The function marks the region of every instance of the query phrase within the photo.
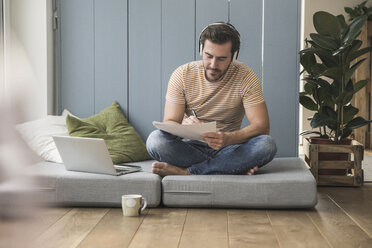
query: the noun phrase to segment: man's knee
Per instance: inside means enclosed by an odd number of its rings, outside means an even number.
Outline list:
[[[257,137],[257,141],[256,141],[257,146],[261,148],[261,150],[276,154],[277,150],[276,144],[273,138],[269,135],[261,135]]]
[[[273,138],[271,136],[267,135],[261,135],[256,137],[252,140],[253,142],[254,143],[250,145],[253,145],[256,156],[260,162],[259,167],[260,167],[272,161],[275,156],[277,151],[277,147],[275,142]]]
[[[147,151],[152,155],[163,149],[164,145],[166,142],[166,140],[164,136],[164,132],[163,132],[159,130],[156,130],[151,133],[150,134],[147,139],[146,144]]]

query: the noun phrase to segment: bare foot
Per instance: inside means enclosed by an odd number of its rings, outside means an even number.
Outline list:
[[[253,167],[255,168],[250,169],[247,173],[247,175],[253,175],[257,170],[258,172],[258,166]]]
[[[164,162],[154,162],[152,165],[152,173],[157,174],[161,176],[172,175],[190,175],[190,173],[186,168],[182,168],[175,166],[169,164]]]

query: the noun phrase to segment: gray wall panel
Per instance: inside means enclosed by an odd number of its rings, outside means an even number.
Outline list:
[[[239,32],[241,37],[241,46],[239,54],[238,60],[244,63],[253,69],[259,78],[262,84],[262,24],[263,0],[252,0],[248,1],[244,0],[231,0],[230,5],[230,21]],[[245,115],[242,123],[242,127],[250,125]]]
[[[173,70],[179,66],[194,59],[199,60],[198,41],[201,30],[207,25],[213,22],[230,20],[242,34],[242,46],[239,59],[255,70],[262,82],[271,122],[271,132],[278,145],[278,156],[297,156],[298,144],[298,63],[300,11],[300,0],[284,0],[279,3],[274,0],[230,0],[190,0],[114,0],[110,1],[98,0],[58,0],[60,17],[59,93],[60,111],[66,108],[81,117],[88,117],[106,107],[114,100],[118,100],[129,120],[145,140],[153,129],[152,120],[162,120],[165,95],[169,78]]]
[[[300,11],[300,0],[285,0],[281,1],[271,0],[266,0],[264,8],[264,56],[263,79],[263,89],[269,110],[271,125],[271,132],[278,145],[278,156],[298,156],[298,151],[298,77],[299,71],[298,64]]]
[[[228,0],[196,0],[196,36],[195,34],[196,39],[195,41],[196,47],[195,56],[196,60],[200,60],[202,58],[199,54],[198,48],[199,44],[199,37],[203,28],[212,23],[221,21],[226,22],[228,21],[228,17],[229,13],[228,8]]]
[[[129,119],[131,123],[139,132],[145,141],[150,132],[154,129],[151,123],[154,120],[162,120],[161,107],[162,103],[161,96],[161,14],[161,0],[130,0],[129,3],[129,91]]]
[[[195,42],[195,0],[163,0],[162,3],[162,81],[162,93],[161,98],[162,102],[161,111],[162,109],[161,116],[163,116],[165,99],[169,79],[172,73],[178,66],[194,60]],[[182,9],[182,11],[174,11],[178,9]]]
[[[114,100],[118,101],[125,114],[128,114],[127,105],[127,20],[127,0],[111,0],[109,5],[106,0],[95,0],[95,6],[94,10],[95,16],[94,20],[95,26],[95,101],[95,111],[96,113],[110,105]]]
[[[238,60],[244,63],[253,69],[259,78],[262,83],[262,12],[263,5],[262,7],[263,0],[252,0],[248,1],[244,0],[231,0],[230,5],[230,21],[235,27],[239,32],[241,36],[241,46],[239,54]]]
[[[93,2],[90,0],[64,0],[60,2],[60,44],[61,48],[60,59],[60,100],[61,112],[65,107],[80,117],[87,117],[94,114],[94,33],[93,10]]]

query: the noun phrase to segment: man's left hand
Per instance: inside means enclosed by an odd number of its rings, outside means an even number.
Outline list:
[[[209,133],[205,133],[201,136],[206,143],[212,148],[215,150],[218,150],[222,148],[223,146],[228,145],[228,137],[227,133],[221,132],[207,132]]]

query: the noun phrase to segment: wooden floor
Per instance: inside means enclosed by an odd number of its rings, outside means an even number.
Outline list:
[[[50,208],[44,209],[35,215],[35,219],[23,220],[0,220],[0,247],[27,247],[30,243],[29,239],[35,240],[33,246],[38,248],[49,247],[57,248],[62,247],[94,248],[139,247],[214,247],[288,247],[292,248],[307,247],[330,247],[339,248],[372,247],[372,184],[366,184],[361,188],[325,187],[318,187],[318,204],[314,209],[300,210],[252,210],[230,209],[205,209],[155,208],[147,210],[141,217],[123,217],[120,208]]]

